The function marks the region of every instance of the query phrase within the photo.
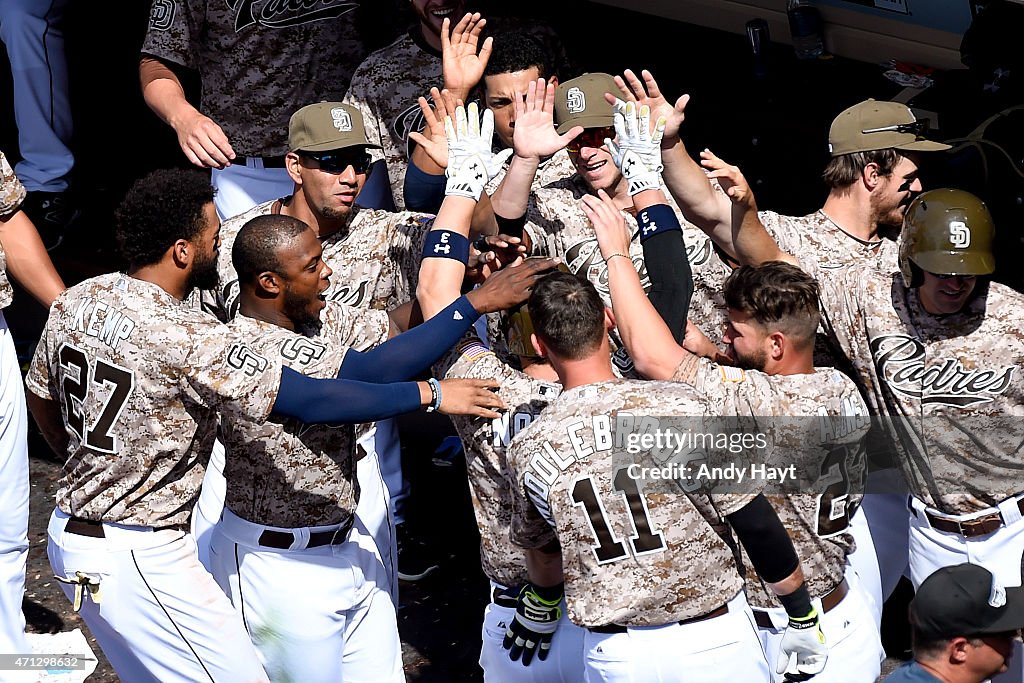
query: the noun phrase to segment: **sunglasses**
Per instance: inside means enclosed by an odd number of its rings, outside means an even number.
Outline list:
[[[884,132],[912,133],[917,137],[922,137],[929,131],[929,119],[925,119],[912,122],[861,130],[861,134],[868,134]]]
[[[345,149],[336,151],[315,153],[305,152],[299,152],[300,156],[316,161],[322,171],[333,174],[342,173],[351,165],[356,174],[363,174],[367,172],[371,164],[371,158],[368,152],[362,149]]]
[[[610,139],[614,139],[615,135],[615,131],[613,127],[610,126],[601,128],[587,128],[577,137],[566,146],[567,151],[578,154],[583,147],[599,148],[603,145],[606,138]]]

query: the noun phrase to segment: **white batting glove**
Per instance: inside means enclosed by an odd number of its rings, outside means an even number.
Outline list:
[[[650,106],[643,105],[637,109],[635,101],[625,102],[617,99],[613,109],[613,123],[616,133],[616,141],[606,139],[605,143],[613,157],[613,161],[628,182],[630,196],[643,191],[660,188],[660,174],[663,168],[660,145],[666,123],[665,117],[658,117],[653,133],[650,128]]]
[[[776,673],[785,675],[787,680],[801,681],[809,679],[824,669],[828,655],[828,649],[817,611],[813,609],[806,617],[800,618],[790,617],[788,625],[781,642],[781,649],[776,668]]]
[[[485,110],[481,119],[475,101],[466,108],[462,106],[457,107],[454,125],[450,116],[445,118],[445,128],[448,145],[448,162],[445,195],[465,196],[478,202],[487,183],[498,174],[505,160],[512,154],[513,150],[504,150],[496,154],[492,150],[494,124],[492,111]]]

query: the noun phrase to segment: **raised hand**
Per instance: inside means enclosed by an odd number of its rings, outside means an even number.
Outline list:
[[[754,195],[750,188],[749,184],[738,167],[727,163],[709,150],[705,149],[700,153],[702,166],[710,171],[707,177],[717,180],[722,189],[734,204],[747,207],[756,210]]]
[[[516,156],[526,159],[537,159],[549,156],[562,149],[583,132],[583,127],[577,126],[561,135],[557,134],[553,117],[556,86],[548,85],[545,79],[540,79],[529,84],[524,102],[517,92],[514,99],[515,113],[515,125],[513,129],[513,146]]]
[[[586,195],[582,198],[582,207],[584,211],[594,228],[603,258],[607,261],[612,255],[620,254],[629,259],[631,255],[629,251],[631,236],[627,227],[621,211],[617,209],[608,194],[603,190],[598,190],[598,196]]]
[[[438,412],[449,415],[467,415],[494,419],[501,416],[495,411],[506,407],[502,400],[493,391],[500,387],[497,381],[489,379],[448,379],[440,382],[441,400]]]
[[[663,117],[666,122],[662,143],[662,147],[670,147],[678,138],[681,125],[685,119],[685,110],[690,98],[689,94],[680,96],[673,105],[665,98],[651,72],[645,69],[641,72],[644,79],[642,83],[632,71],[627,69],[622,76],[615,76],[614,80],[621,92],[621,99],[626,102],[633,101],[639,106],[646,105],[650,107],[651,115],[656,120]],[[609,103],[614,104],[616,97],[606,93],[605,97]]]
[[[429,91],[434,104],[432,109],[424,97],[419,97],[418,102],[424,119],[425,125],[422,132],[410,132],[409,136],[439,168],[444,169],[448,167],[448,146],[444,123],[445,118],[455,111],[457,103],[454,97],[447,89],[440,91],[435,87]]]
[[[478,201],[488,181],[497,175],[506,159],[512,154],[512,149],[496,153],[492,151],[494,124],[492,111],[487,110],[480,116],[477,104],[473,102],[468,107],[456,106],[454,122],[451,114],[446,116],[444,125],[448,144],[448,157],[446,194],[466,197]]]
[[[520,238],[507,235],[499,234],[479,238],[471,244],[470,255],[470,260],[466,268],[466,278],[475,284],[480,284],[496,272],[515,262],[521,257],[525,258],[527,249]],[[478,243],[482,240],[483,244],[479,244],[484,250],[478,249]]]
[[[660,174],[663,168],[660,145],[665,125],[665,119],[658,117],[652,130],[650,121],[651,111],[648,105],[637,105],[634,101],[626,102],[616,99],[613,110],[613,123],[616,134],[616,140],[605,139],[605,144],[612,156],[614,162],[628,182],[630,196],[635,195],[643,191],[660,189]]]
[[[481,79],[492,50],[493,38],[487,37],[480,46],[479,39],[486,22],[479,13],[467,14],[456,25],[449,38],[450,19],[444,19],[441,32],[443,81],[445,88],[450,90],[460,97],[465,98]]]

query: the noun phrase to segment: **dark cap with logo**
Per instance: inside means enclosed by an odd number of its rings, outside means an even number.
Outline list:
[[[832,157],[853,153],[888,149],[893,148],[901,150],[925,152],[950,149],[949,145],[927,140],[924,136],[927,121],[919,121],[908,107],[901,103],[869,99],[850,107],[839,114],[832,122],[829,134],[829,149]]]
[[[986,569],[978,565],[965,563],[959,565],[941,568],[932,574],[922,583],[910,605],[910,619],[921,635],[929,640],[942,640],[961,636],[968,637],[1009,632],[1024,627],[1024,587],[1005,587]]]
[[[603,98],[606,92],[614,94],[619,92],[612,76],[605,73],[588,73],[560,84],[556,91],[554,117],[558,133],[563,134],[576,125],[586,128],[612,127],[613,123],[613,107]]]
[[[289,123],[289,151],[322,152],[356,146],[370,147],[380,149],[379,145],[371,144],[366,136],[362,114],[352,106],[336,102],[321,102],[303,107],[293,114]]]

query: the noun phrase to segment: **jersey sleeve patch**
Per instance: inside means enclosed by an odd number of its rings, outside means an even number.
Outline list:
[[[720,366],[721,381],[729,383],[739,383],[744,382],[746,378],[744,370],[742,369],[730,366]]]
[[[459,354],[468,360],[474,362],[486,355],[492,352],[477,339],[473,339],[462,343],[459,348]]]

